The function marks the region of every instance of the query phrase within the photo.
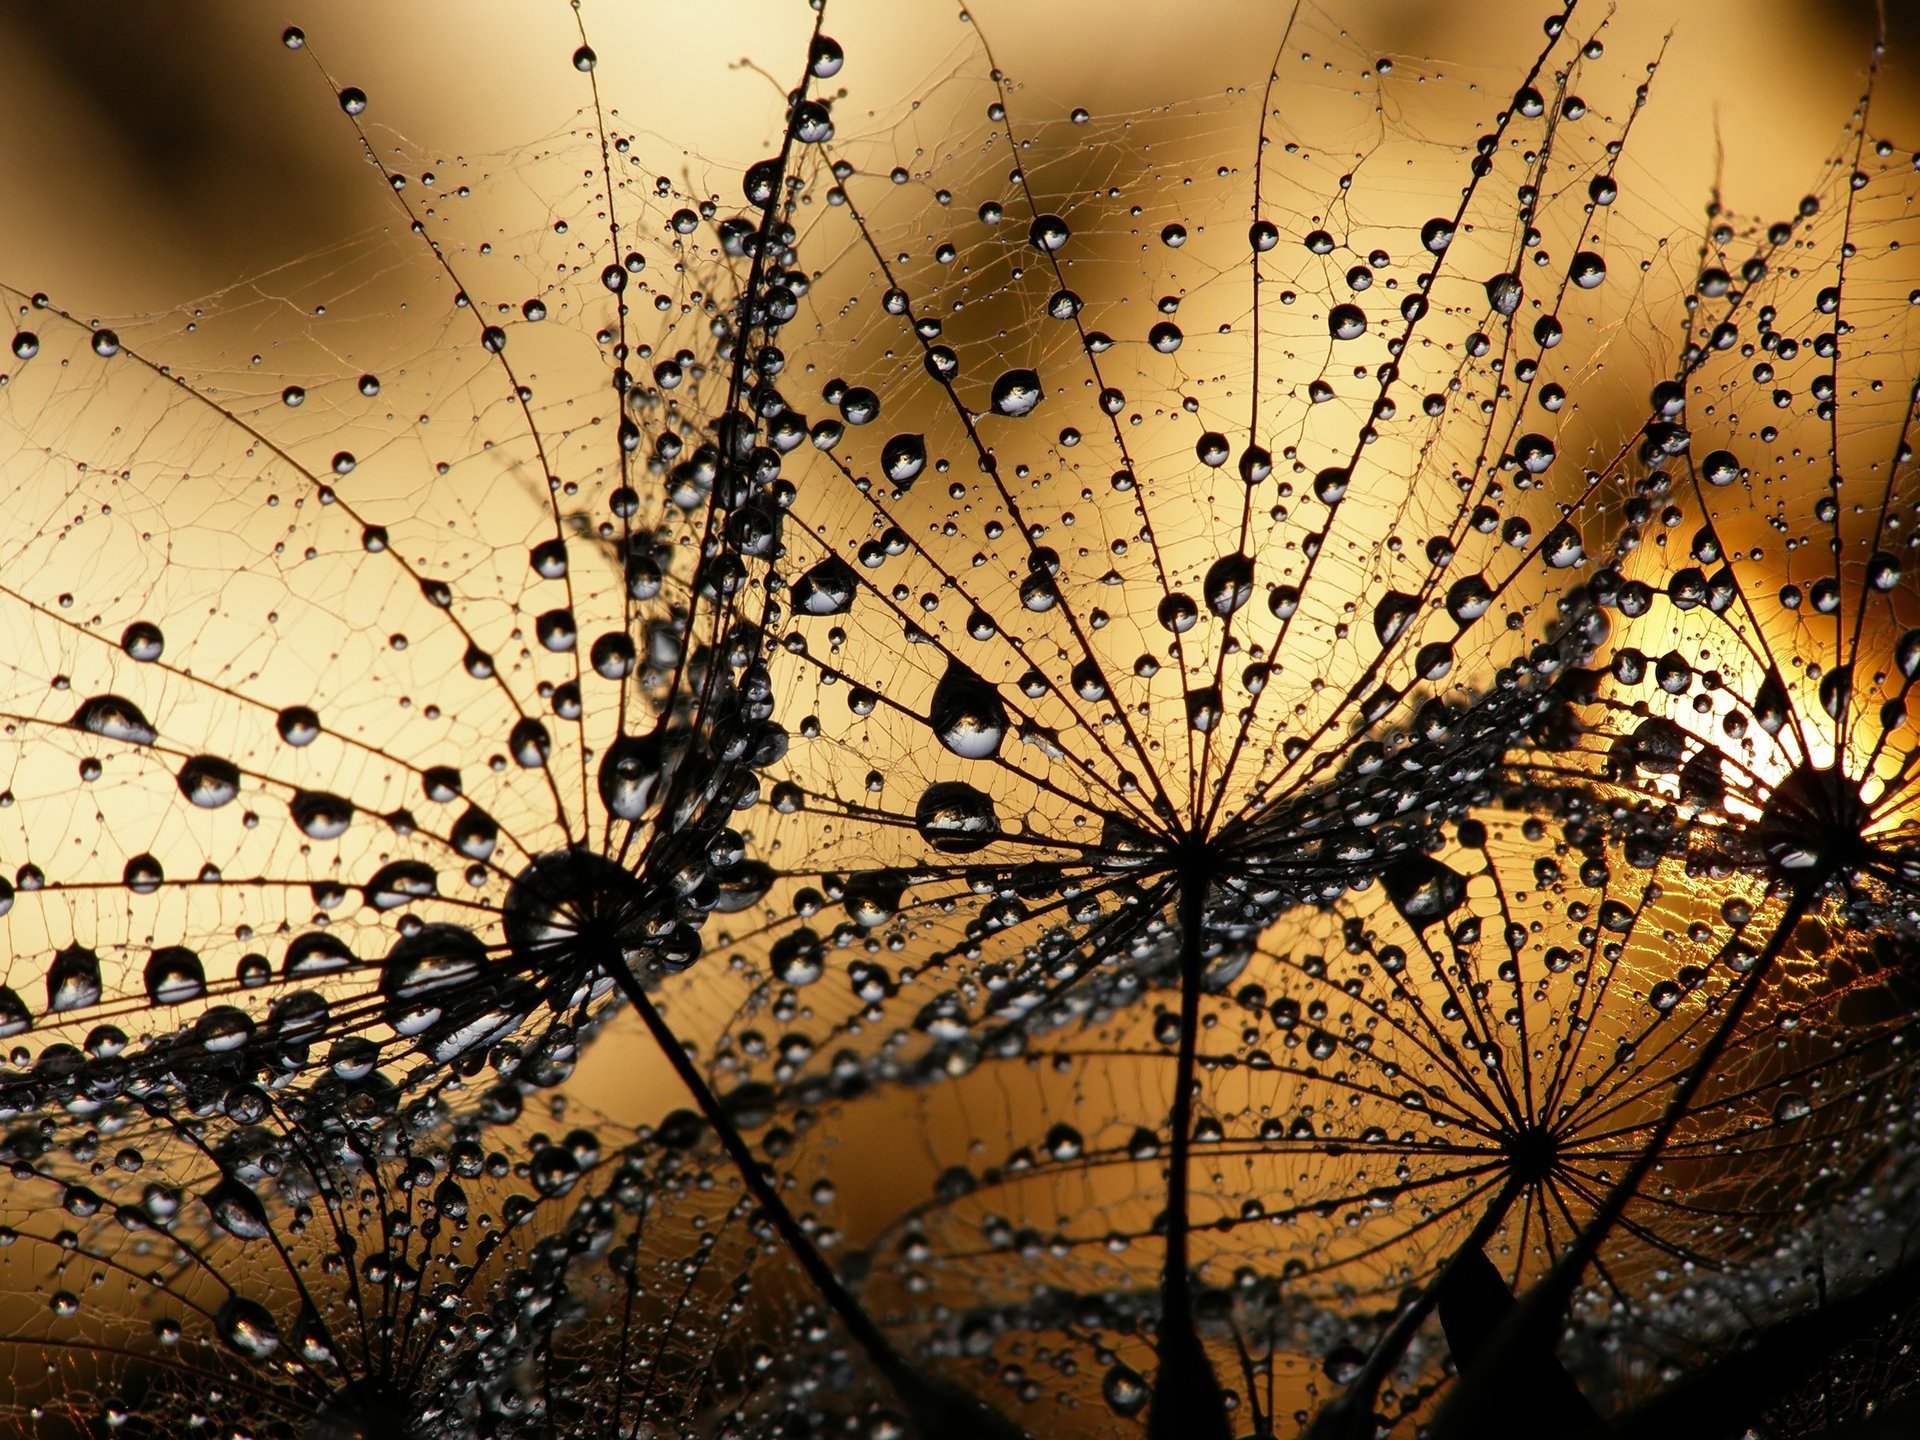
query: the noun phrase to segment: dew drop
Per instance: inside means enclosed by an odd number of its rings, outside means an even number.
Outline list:
[[[237,1353],[252,1359],[263,1359],[272,1354],[280,1345],[280,1335],[270,1313],[263,1306],[236,1293],[231,1293],[218,1309],[214,1318],[214,1328],[222,1342]]]
[[[334,794],[297,790],[290,802],[290,812],[298,828],[312,840],[335,840],[349,828],[354,811],[352,803]]]
[[[1102,1395],[1112,1411],[1123,1418],[1133,1418],[1144,1410],[1150,1398],[1150,1392],[1144,1378],[1136,1371],[1123,1363],[1116,1363],[1108,1369],[1102,1381]]]
[[[1000,832],[999,820],[992,799],[983,792],[962,782],[936,782],[925,789],[917,805],[915,819],[918,830],[923,839],[937,851],[950,854],[972,853],[989,845]]]
[[[157,738],[155,729],[136,705],[116,695],[104,694],[88,699],[78,708],[69,723],[73,728],[119,742],[140,745],[152,745]]]
[[[199,955],[184,946],[169,946],[154,950],[145,967],[144,980],[145,990],[150,1003],[165,1005],[178,1004],[201,998],[206,990],[205,972]]]
[[[1029,243],[1036,249],[1044,253],[1056,252],[1064,247],[1070,238],[1070,229],[1064,219],[1056,214],[1048,213],[1037,216],[1029,227]]]
[[[239,770],[232,763],[219,757],[204,754],[191,757],[183,763],[177,775],[178,786],[183,796],[196,807],[206,809],[220,808],[230,803],[237,797],[240,780]]]
[[[1376,636],[1383,647],[1390,644],[1403,633],[1418,613],[1420,603],[1414,596],[1395,590],[1390,590],[1375,603],[1373,620]]]
[[[1214,614],[1224,618],[1242,608],[1251,597],[1253,582],[1253,560],[1245,554],[1236,553],[1216,559],[1205,575],[1202,588],[1208,609]]]
[[[883,471],[892,483],[903,488],[909,486],[923,471],[927,462],[927,454],[923,435],[916,433],[904,433],[893,436],[882,449],[881,463]]]
[[[320,720],[316,712],[305,706],[291,706],[281,711],[276,720],[276,729],[284,742],[297,748],[304,747],[314,742],[321,732]]]
[[[1707,455],[1701,463],[1701,474],[1708,484],[1717,487],[1731,486],[1739,477],[1740,471],[1739,461],[1731,452],[1724,450],[1715,450]]]
[[[997,754],[1009,726],[1008,715],[996,691],[968,667],[950,660],[931,700],[928,720],[939,743],[950,752],[965,759],[987,759]]]
[[[152,663],[160,658],[164,650],[164,637],[158,627],[147,621],[136,621],[126,627],[121,639],[121,648],[130,658],[143,663]]]
[[[828,556],[804,572],[793,584],[791,594],[796,612],[819,617],[845,615],[851,610],[858,581],[852,569],[839,556]]]
[[[97,1004],[103,994],[99,956],[93,951],[81,945],[70,945],[58,951],[50,963],[46,981],[49,1012],[60,1013]]]
[[[1042,383],[1036,371],[1022,368],[1006,371],[992,384],[991,403],[994,411],[1009,418],[1019,418],[1030,414],[1038,405],[1043,397]]]

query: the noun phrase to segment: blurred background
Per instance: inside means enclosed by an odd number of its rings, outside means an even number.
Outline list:
[[[364,0],[273,6],[230,0],[191,5],[83,2],[0,7],[0,52],[9,60],[0,98],[0,268],[8,282],[102,314],[152,308],[218,289],[388,215],[346,127],[305,58],[282,49],[283,27],[300,24],[335,77],[372,95],[370,118],[424,151],[506,152],[569,122],[581,100],[567,58],[578,43],[574,10],[556,0],[393,5]],[[1860,0],[1622,0],[1607,27],[1608,51],[1617,61],[1665,53],[1637,158],[1660,178],[1676,214],[1696,213],[1719,168],[1728,204],[1746,213],[1782,211],[1808,187],[1859,92],[1875,28],[1875,6]],[[1261,81],[1288,8],[1265,0],[1173,7],[1146,0],[1101,4],[983,0],[971,10],[1001,65],[1019,83],[1061,104],[1109,110],[1195,97]],[[735,60],[778,65],[813,21],[800,0],[742,0],[718,6],[583,6],[605,93],[635,130],[652,133],[700,167],[737,171],[772,142],[769,80]],[[1336,11],[1354,45],[1446,77],[1459,69],[1484,76],[1533,54],[1547,7],[1525,0],[1444,6],[1396,0],[1351,0]],[[835,5],[827,30],[862,39],[846,73],[867,101],[891,81],[903,101],[963,61],[965,36],[951,4],[919,0],[909,6]],[[1892,0],[1883,5],[1896,74],[1920,36],[1920,5]],[[1909,135],[1920,88],[1891,83],[1882,94],[1880,131]],[[1604,19],[1597,7],[1573,21],[1576,29]]]

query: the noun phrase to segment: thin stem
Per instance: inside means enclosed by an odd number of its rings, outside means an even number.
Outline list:
[[[1170,1150],[1167,1187],[1166,1236],[1159,1335],[1159,1366],[1147,1422],[1150,1440],[1227,1440],[1231,1435],[1223,1393],[1195,1327],[1190,1270],[1190,1159],[1204,945],[1204,908],[1212,861],[1203,843],[1195,846],[1181,867],[1177,917],[1180,933],[1180,1012],[1174,1090],[1169,1112]]]
[[[1394,1367],[1399,1364],[1418,1329],[1435,1310],[1456,1271],[1473,1255],[1481,1254],[1526,1186],[1518,1176],[1510,1176],[1469,1234],[1453,1252],[1447,1262],[1412,1302],[1403,1307],[1373,1348],[1359,1373],[1350,1381],[1344,1393],[1322,1410],[1307,1433],[1307,1440],[1370,1440],[1375,1431],[1374,1405],[1381,1385]]]
[[[733,1122],[691,1056],[625,961],[614,961],[607,968],[707,1120],[746,1187],[814,1287],[905,1406],[924,1440],[954,1440],[965,1434],[984,1440],[1023,1440],[1022,1432],[989,1406],[962,1391],[919,1375],[902,1357],[824,1259]]]

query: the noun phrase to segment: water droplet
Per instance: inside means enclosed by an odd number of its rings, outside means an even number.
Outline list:
[[[1056,214],[1042,214],[1035,218],[1029,227],[1029,242],[1036,249],[1046,253],[1058,251],[1066,245],[1071,233],[1066,221]]]
[[[1102,1382],[1102,1395],[1114,1413],[1124,1418],[1132,1418],[1143,1411],[1152,1395],[1143,1377],[1129,1366],[1116,1362],[1107,1371]]]
[[[1157,619],[1162,627],[1175,634],[1181,634],[1191,630],[1198,620],[1199,610],[1194,600],[1188,595],[1176,593],[1163,597],[1157,608]]]
[[[237,798],[241,774],[232,763],[219,757],[204,754],[191,757],[182,764],[177,776],[178,787],[182,795],[196,807],[207,809],[221,808]]]
[[[152,663],[160,658],[164,649],[164,637],[158,627],[146,621],[136,621],[129,625],[123,633],[120,646],[130,658],[143,663]]]
[[[295,791],[289,806],[291,815],[299,829],[312,840],[335,840],[348,829],[355,811],[350,801],[338,796],[323,792],[303,791]]]
[[[1253,562],[1250,556],[1237,553],[1221,557],[1211,565],[1205,576],[1202,589],[1209,610],[1217,616],[1226,617],[1243,607],[1251,597],[1254,573]]]
[[[1007,713],[996,691],[966,666],[950,660],[930,702],[929,723],[942,747],[965,759],[985,759],[997,754],[1009,725]]]
[[[1416,854],[1401,858],[1387,869],[1382,878],[1388,897],[1405,919],[1417,929],[1422,930],[1448,917],[1464,904],[1466,897],[1466,878],[1431,856]]]
[[[916,808],[916,824],[922,838],[938,852],[953,854],[973,853],[991,843],[1000,834],[1000,825],[993,801],[983,792],[963,782],[936,782],[925,789]]]
[[[828,79],[837,74],[844,64],[844,51],[840,44],[832,38],[824,35],[816,35],[811,42],[809,57],[809,72],[816,79]]]
[[[620,820],[638,821],[645,815],[653,802],[656,788],[663,772],[662,748],[656,735],[622,736],[609,747],[601,763],[598,779],[599,793],[609,812]],[[490,855],[498,829],[487,820],[486,851]],[[473,853],[462,844],[463,853]]]
[[[1006,371],[993,384],[991,395],[992,408],[996,413],[1013,418],[1023,417],[1031,413],[1043,399],[1042,382],[1034,370],[1021,368]]]
[[[150,1002],[162,1005],[178,1004],[201,998],[205,994],[206,986],[204,968],[199,956],[184,946],[168,946],[154,950],[147,963],[144,973],[145,990]]]
[[[836,554],[818,562],[799,577],[792,586],[792,600],[796,612],[819,617],[844,615],[851,610],[858,582],[855,572]]]
[[[276,721],[276,729],[285,743],[295,747],[304,747],[314,742],[322,731],[318,715],[311,708],[304,706],[292,706],[280,711]]]
[[[1553,441],[1546,436],[1538,433],[1529,433],[1522,436],[1515,444],[1513,453],[1515,460],[1526,473],[1534,475],[1542,474],[1551,466],[1556,457],[1557,452]]]
[[[1778,1097],[1773,1108],[1773,1119],[1776,1124],[1783,1125],[1806,1119],[1812,1114],[1813,1108],[1809,1099],[1806,1095],[1795,1092],[1787,1092]]]
[[[76,729],[128,744],[151,745],[156,741],[156,730],[136,705],[116,695],[106,694],[89,698],[79,707],[69,723]]]
[[[215,1224],[236,1238],[247,1241],[265,1238],[272,1233],[263,1204],[253,1191],[233,1178],[225,1177],[203,1196],[202,1200]]]
[[[230,1294],[215,1313],[214,1328],[220,1339],[235,1352],[252,1359],[263,1359],[272,1354],[280,1345],[280,1335],[271,1314],[261,1305],[236,1293]]]
[[[928,459],[923,435],[915,433],[904,433],[893,436],[882,449],[882,469],[890,481],[902,488],[909,486],[924,470]]]
[[[98,954],[81,945],[70,945],[58,951],[51,961],[46,980],[49,1012],[57,1013],[98,1004],[102,994],[102,981]]]
[[[1375,603],[1373,622],[1377,637],[1384,648],[1403,632],[1419,612],[1419,602],[1414,596],[1395,590],[1390,590]]]

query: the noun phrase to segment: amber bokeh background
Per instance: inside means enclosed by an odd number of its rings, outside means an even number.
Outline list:
[[[216,289],[388,214],[307,61],[280,50],[282,27],[300,23],[331,71],[375,97],[373,118],[425,150],[506,151],[566,121],[580,101],[566,59],[577,42],[567,5],[503,0],[394,6],[354,0],[273,8],[234,0],[181,7],[143,1],[127,5],[11,6],[0,12],[0,45],[9,77],[0,98],[0,255],[8,280],[103,314],[147,309]],[[1723,190],[1742,212],[1779,212],[1806,188],[1859,90],[1876,7],[1850,0],[1625,0],[1607,30],[1612,59],[1654,55],[1672,32],[1637,161],[1659,176],[1676,211],[1699,207],[1716,170],[1715,132],[1724,143]],[[1194,6],[986,1],[971,8],[1005,70],[1040,96],[1104,110],[1202,95],[1259,80],[1288,8],[1262,0]],[[601,81],[630,124],[721,173],[757,157],[772,140],[768,82],[729,64],[743,57],[777,67],[812,21],[803,4],[750,0],[716,6],[587,6],[582,13],[603,63]],[[1546,6],[1519,0],[1452,6],[1359,0],[1334,11],[1357,45],[1434,70],[1494,73],[1533,54]],[[902,96],[937,75],[965,40],[950,4],[921,0],[876,27],[882,7],[863,2],[847,29],[872,38],[850,58],[864,97],[876,94],[876,72],[894,71]],[[1895,62],[1920,38],[1920,6],[1889,0],[1885,7]],[[1899,134],[1916,91],[1892,84],[1881,101],[1882,132]]]

